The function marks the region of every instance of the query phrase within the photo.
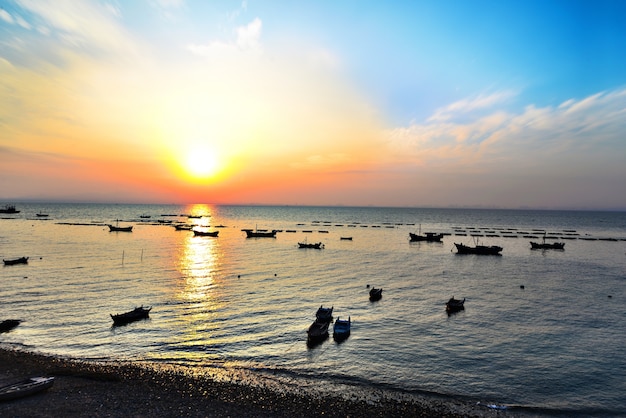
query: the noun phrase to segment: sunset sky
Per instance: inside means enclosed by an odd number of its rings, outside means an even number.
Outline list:
[[[139,0],[134,1],[0,0],[0,204],[30,200],[105,202],[404,206],[419,207],[477,207],[626,210],[626,2],[618,0],[508,1],[265,1]]]

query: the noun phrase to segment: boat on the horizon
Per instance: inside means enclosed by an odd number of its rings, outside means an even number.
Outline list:
[[[7,214],[15,214],[20,213],[20,210],[17,210],[15,206],[16,205],[5,205],[4,207],[0,208],[0,213]]]
[[[15,399],[34,394],[49,388],[54,384],[54,377],[32,377],[11,384],[0,387],[0,401],[6,401]]]
[[[40,212],[35,214],[37,215],[35,216],[40,217],[47,217],[50,215],[46,213],[42,213]]]
[[[306,242],[299,242],[298,245],[299,248],[305,248],[318,249],[322,249],[324,248],[324,244],[321,242],[313,243],[309,243],[305,241]]]
[[[124,325],[136,321],[143,319],[147,319],[152,308],[153,307],[147,307],[139,306],[141,307],[136,307],[131,311],[124,313],[120,314],[110,315],[115,325]]]
[[[8,259],[3,259],[4,265],[10,265],[23,264],[27,264],[28,262],[29,257],[18,257],[20,258]]]

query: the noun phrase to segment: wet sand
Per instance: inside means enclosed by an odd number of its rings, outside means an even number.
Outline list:
[[[129,417],[310,417],[314,416],[341,417],[472,417],[517,416],[508,411],[499,411],[487,409],[467,401],[426,396],[418,401],[399,401],[382,397],[375,401],[362,399],[346,400],[339,396],[327,395],[313,396],[309,393],[299,393],[292,388],[284,391],[239,383],[218,381],[206,375],[188,374],[174,368],[164,369],[141,365],[92,363],[4,349],[0,349],[0,386],[29,377],[43,375],[56,377],[54,385],[44,392],[11,401],[0,402],[0,416],[13,417],[116,417],[120,416]]]

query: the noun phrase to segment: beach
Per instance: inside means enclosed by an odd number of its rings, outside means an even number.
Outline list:
[[[85,417],[138,417],[147,416],[170,417],[309,417],[313,416],[344,417],[479,417],[497,416],[503,412],[457,400],[425,397],[417,402],[399,401],[391,399],[365,400],[347,400],[337,396],[315,396],[295,393],[291,390],[281,391],[230,382],[219,382],[203,376],[193,376],[174,370],[158,370],[145,365],[119,364],[102,364],[42,355],[7,349],[0,349],[0,384],[4,385],[28,377],[43,375],[55,377],[54,385],[46,391],[22,398],[0,403],[0,416],[23,417],[56,417],[60,416]],[[506,416],[516,416],[507,411]]]

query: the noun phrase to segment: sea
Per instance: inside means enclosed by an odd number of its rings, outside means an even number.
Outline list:
[[[5,259],[29,256],[27,264],[0,266],[0,319],[19,319],[23,322],[10,332],[0,334],[0,347],[105,363],[142,362],[230,381],[364,398],[373,402],[382,396],[436,396],[545,416],[626,416],[626,212],[408,208],[185,205],[78,204],[74,203],[16,203],[18,214],[0,214],[0,256]],[[319,306],[333,307],[334,318],[351,319],[351,336],[340,344],[331,337],[316,345],[307,344],[307,331]],[[152,307],[149,319],[114,327],[110,314],[122,313],[140,305]],[[503,246],[501,256],[457,255],[454,243]],[[409,242],[409,233],[444,232],[443,242]],[[529,241],[566,242],[564,250],[532,250]],[[452,297],[465,299],[465,310],[448,316],[444,304]],[[190,231],[173,228],[180,223],[201,230],[219,230],[218,237],[196,236]],[[244,229],[278,230],[275,238],[247,238]],[[371,287],[383,288],[383,299],[372,303],[368,297]],[[300,249],[298,242],[323,242],[324,249]],[[132,232],[110,232],[108,225],[133,226]]]

